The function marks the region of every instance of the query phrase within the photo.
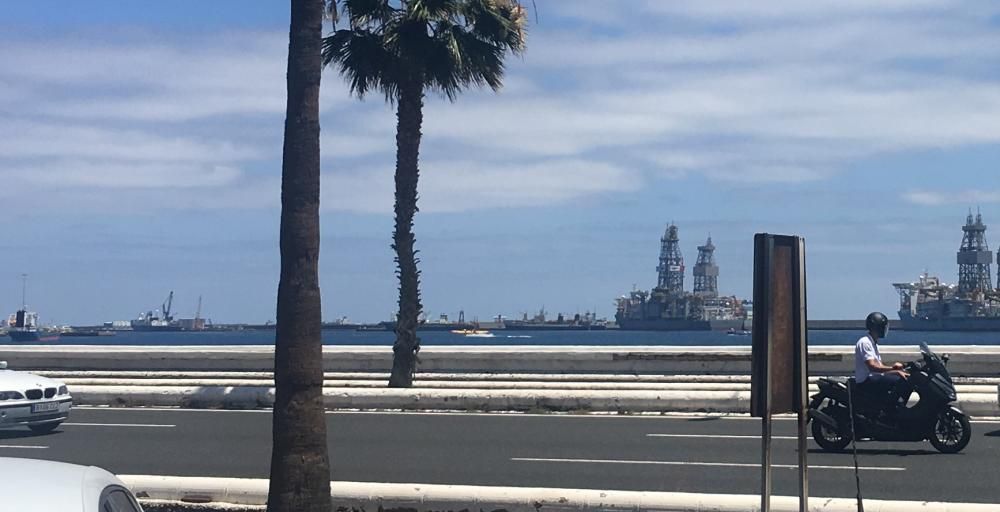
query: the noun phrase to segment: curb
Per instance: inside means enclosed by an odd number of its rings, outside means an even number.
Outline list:
[[[656,511],[669,512],[751,512],[759,509],[760,496],[740,495],[515,487],[347,482],[331,482],[331,493],[335,509],[341,507],[369,510],[403,508],[422,510],[506,510],[510,512],[538,512],[546,510]],[[120,475],[121,479],[142,499],[227,505],[259,506],[267,503],[268,479],[209,478],[135,475]],[[869,512],[911,512],[915,510],[933,510],[939,512],[980,512],[995,511],[998,505],[992,504],[866,500],[865,507]],[[855,499],[817,497],[810,500],[811,512],[856,512]],[[796,497],[775,496],[771,501],[773,512],[798,512],[798,501]]]

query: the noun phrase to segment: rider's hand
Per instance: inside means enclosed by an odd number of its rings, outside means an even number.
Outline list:
[[[895,362],[892,366],[893,370],[903,370],[905,366],[904,365],[903,363],[899,362]]]
[[[908,372],[901,370],[895,370],[889,373],[893,373],[897,374],[904,379],[908,379],[910,375],[909,374]]]

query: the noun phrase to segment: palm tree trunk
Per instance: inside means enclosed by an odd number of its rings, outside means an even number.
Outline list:
[[[331,508],[329,463],[322,389],[323,377],[321,331],[321,300],[318,280],[320,165],[319,93],[321,76],[321,46],[324,0],[292,0],[287,77],[287,99],[282,170],[280,241],[281,265],[278,291],[274,373],[276,390],[272,429],[273,440],[268,505],[268,512],[329,512]]]
[[[417,210],[417,186],[419,174],[418,162],[421,133],[423,88],[418,82],[401,85],[399,91],[397,117],[397,156],[395,176],[395,228],[393,242],[398,269],[399,287],[399,309],[396,325],[396,340],[393,347],[394,357],[389,383],[389,387],[411,387],[421,343],[416,333],[418,319],[422,309],[419,291],[419,273],[414,245],[413,219]]]

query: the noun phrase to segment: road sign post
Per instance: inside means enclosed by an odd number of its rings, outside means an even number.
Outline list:
[[[752,344],[751,416],[762,418],[762,467],[761,512],[769,512],[772,483],[771,466],[771,438],[772,414],[798,413],[799,491],[801,512],[808,511],[808,475],[806,441],[807,401],[808,397],[806,284],[804,240],[800,237],[761,233],[754,236],[754,311]]]

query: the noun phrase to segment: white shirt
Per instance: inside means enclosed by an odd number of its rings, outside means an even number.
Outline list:
[[[864,382],[872,373],[866,362],[870,360],[874,360],[882,365],[882,361],[878,347],[873,341],[869,334],[858,340],[855,347],[855,377],[858,384]]]

